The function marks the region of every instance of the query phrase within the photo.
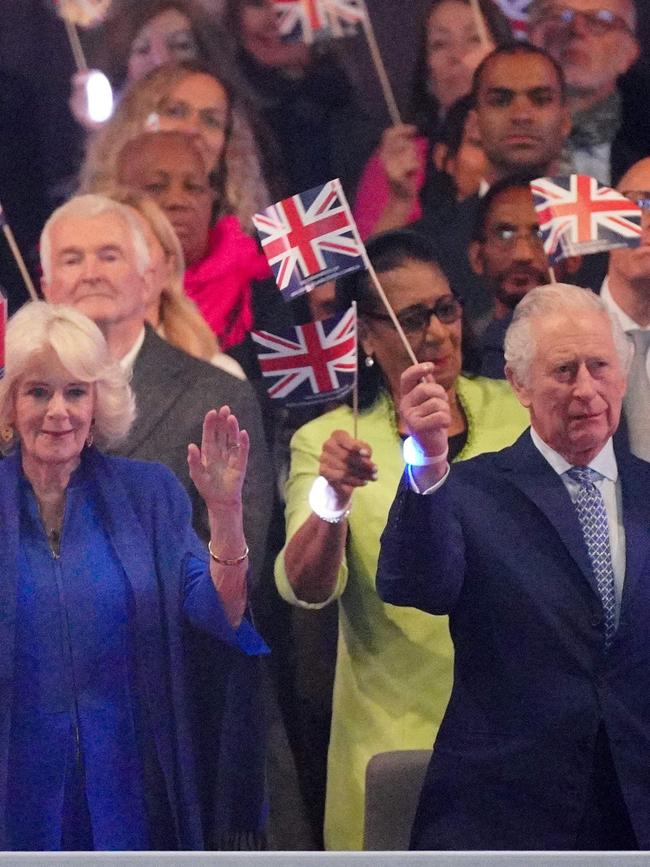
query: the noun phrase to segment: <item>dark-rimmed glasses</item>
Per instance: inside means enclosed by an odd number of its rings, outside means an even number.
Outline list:
[[[438,299],[432,307],[420,304],[407,307],[395,315],[403,330],[407,333],[415,333],[424,330],[429,324],[431,316],[435,316],[441,323],[449,325],[459,320],[462,315],[462,305],[459,299],[450,294]],[[392,322],[391,318],[388,314],[378,313],[366,313],[362,315],[378,320]]]
[[[572,26],[578,16],[584,23],[587,30],[594,35],[605,35],[617,31],[624,31],[633,36],[633,30],[623,18],[610,10],[601,8],[586,10],[577,10],[567,7],[552,7],[542,8],[534,22],[553,29],[566,29]]]

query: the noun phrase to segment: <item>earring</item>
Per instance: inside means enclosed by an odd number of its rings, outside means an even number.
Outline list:
[[[93,445],[94,439],[94,429],[95,421],[93,420],[86,439],[85,444],[89,449]]]
[[[0,432],[0,437],[4,443],[10,443],[14,436],[14,430],[12,424],[6,424]]]
[[[365,357],[364,362],[366,368],[371,368],[374,366],[375,362],[373,355],[369,355]]]

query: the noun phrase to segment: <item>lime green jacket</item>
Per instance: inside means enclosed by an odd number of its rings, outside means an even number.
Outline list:
[[[286,601],[307,608],[317,608],[339,599],[339,635],[329,753],[325,826],[325,840],[327,849],[357,850],[362,848],[365,774],[368,761],[376,753],[398,749],[424,749],[432,746],[449,697],[452,680],[452,648],[446,617],[434,617],[410,608],[400,608],[382,603],[374,590],[380,539],[404,466],[392,400],[384,394],[358,418],[358,438],[371,444],[373,460],[378,465],[378,480],[354,491],[345,554],[331,599],[315,605],[297,600],[285,575],[283,550],[278,556],[275,569],[277,589]],[[518,402],[506,382],[481,378],[459,377],[456,390],[468,422],[468,439],[457,461],[511,445],[528,424],[528,414]],[[343,429],[352,434],[352,410],[341,406],[300,428],[291,439],[291,471],[286,488],[286,521],[288,541],[309,516],[308,493],[317,472],[322,445],[334,430]]]

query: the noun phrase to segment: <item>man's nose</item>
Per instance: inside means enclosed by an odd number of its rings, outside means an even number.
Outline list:
[[[98,275],[98,263],[96,258],[92,256],[86,256],[83,260],[81,270],[82,278],[87,281],[91,281],[96,279]]]
[[[589,399],[596,394],[595,382],[593,377],[585,364],[581,364],[578,369],[574,384],[574,394],[578,397],[584,400]]]
[[[513,250],[513,260],[520,262],[529,262],[533,260],[534,256],[534,244],[533,240],[528,234],[519,232],[516,237]]]
[[[573,37],[584,37],[588,34],[586,17],[580,12],[574,12],[571,22],[566,27],[567,32]]]

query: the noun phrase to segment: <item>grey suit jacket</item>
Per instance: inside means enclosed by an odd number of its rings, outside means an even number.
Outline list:
[[[209,537],[207,510],[190,478],[187,464],[187,446],[191,441],[200,445],[203,419],[208,410],[227,404],[236,415],[241,427],[249,432],[251,443],[249,461],[243,496],[244,527],[251,555],[251,582],[255,584],[264,559],[267,533],[273,500],[273,480],[272,467],[265,443],[258,400],[250,384],[234,377],[208,363],[198,360],[165,342],[147,325],[145,340],[135,362],[131,384],[136,398],[137,417],[126,441],[116,450],[118,454],[137,459],[162,462],[174,472],[186,489],[192,502],[194,527],[201,538],[207,541]]]

